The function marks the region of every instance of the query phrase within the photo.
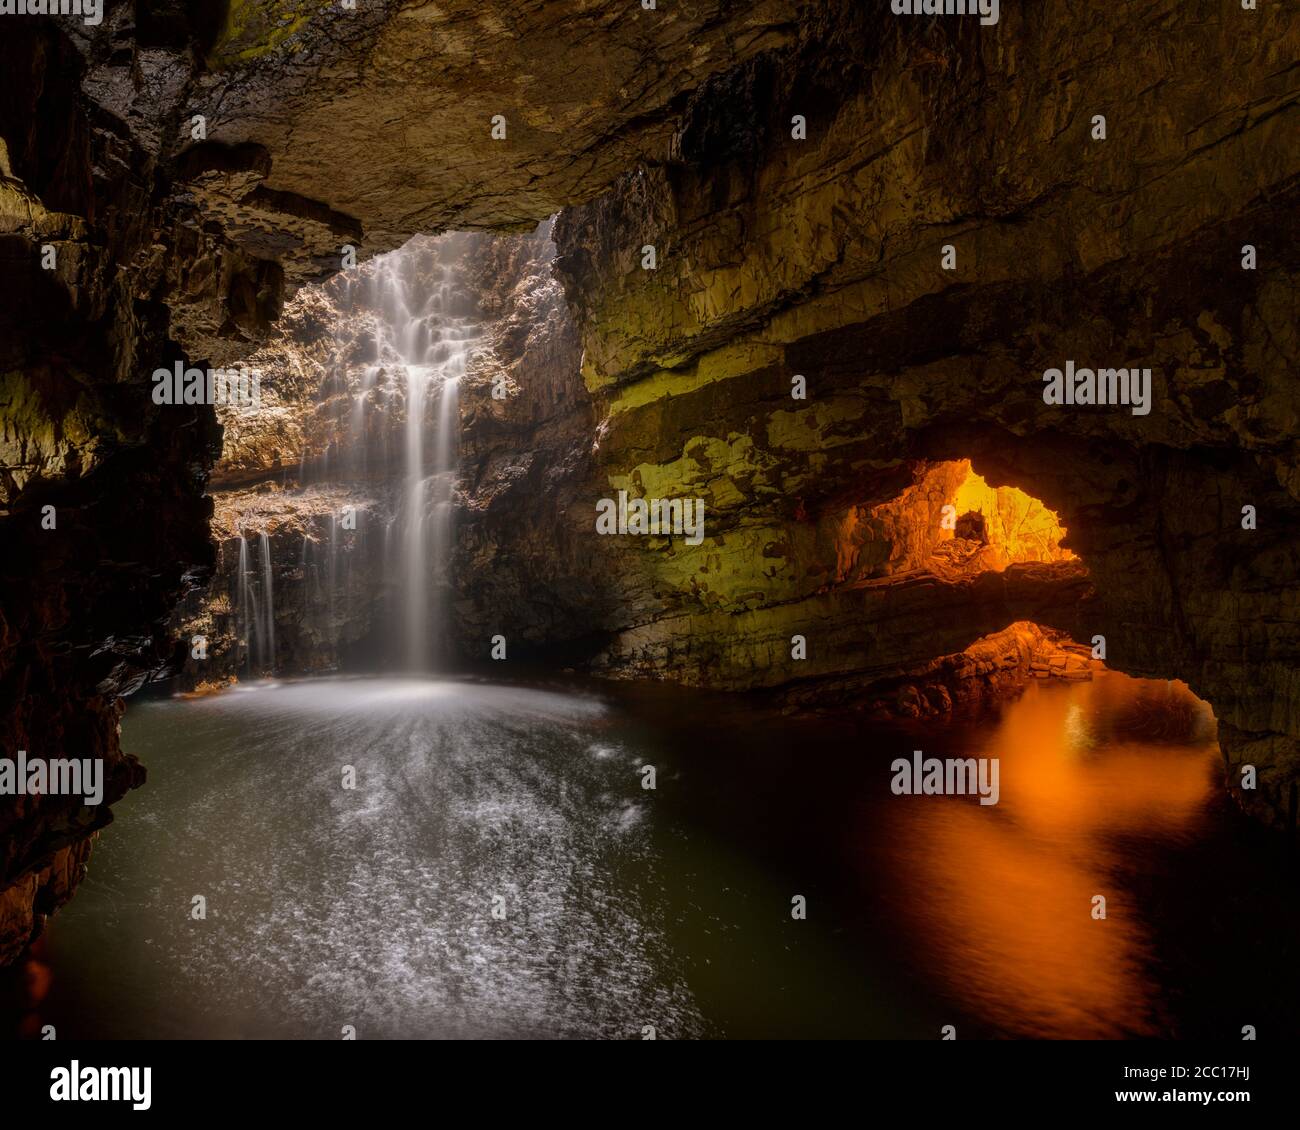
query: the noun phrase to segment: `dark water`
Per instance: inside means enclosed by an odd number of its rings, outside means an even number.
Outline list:
[[[87,881],[7,987],[11,1026],[31,1036],[51,1022],[64,1038],[337,1037],[350,1024],[360,1037],[640,1037],[649,1025],[662,1037],[848,1036],[937,1038],[946,1023],[962,1037],[1238,1037],[1244,1023],[1272,1036],[1295,1034],[1297,918],[1282,863],[1218,797],[1218,753],[1209,712],[1177,684],[1143,683],[1107,672],[1090,684],[1035,684],[987,721],[893,730],[859,722],[782,718],[749,699],[708,697],[673,688],[546,690],[461,681],[329,680],[261,686],[207,699],[136,702],[126,713],[123,744],[149,767],[149,783],[126,800],[95,848]],[[931,756],[999,757],[1001,802],[983,807],[970,797],[892,795],[890,762],[916,748]],[[791,918],[793,896],[806,898],[807,920]],[[1092,918],[1093,896],[1106,897],[1106,920]],[[194,895],[206,898],[206,919],[191,917]],[[643,766],[654,765],[657,788],[643,789]],[[356,789],[342,788],[344,766],[355,768]]]

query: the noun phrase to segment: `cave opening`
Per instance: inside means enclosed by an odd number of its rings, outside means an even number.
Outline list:
[[[904,489],[881,502],[832,509],[822,524],[832,531],[836,588],[886,594],[918,588],[928,596],[915,613],[911,647],[891,650],[887,669],[876,668],[860,679],[837,677],[786,691],[786,700],[799,708],[852,707],[880,720],[927,720],[984,715],[1021,696],[1031,684],[1086,683],[1106,676],[1141,702],[1166,704],[1150,711],[1150,735],[1166,732],[1198,743],[1205,738],[1204,719],[1215,720],[1212,708],[1179,679],[1134,678],[1108,667],[1106,639],[1088,630],[1091,583],[1086,563],[1071,549],[1061,517],[1032,493],[1031,483],[991,485],[970,457],[917,463]],[[942,608],[942,616],[925,617],[932,608]]]
[[[1015,565],[1067,566],[1059,574],[1076,578],[1086,573],[1078,557],[1066,544],[1067,531],[1056,514],[1029,491],[1013,485],[991,486],[968,458],[917,463],[908,486],[884,501],[831,510],[828,517],[835,559],[834,584],[862,585],[916,572],[928,572],[948,583],[982,573],[1000,573]]]
[[[1015,563],[1034,562],[1052,563],[1077,560],[1076,555],[1064,544],[1067,533],[1056,514],[1026,490],[1008,485],[993,487],[977,472],[970,460],[960,460],[950,464],[940,464],[932,473],[947,482],[954,476],[960,477],[941,525],[940,546],[935,550],[953,564],[974,563],[976,568],[1000,571]]]

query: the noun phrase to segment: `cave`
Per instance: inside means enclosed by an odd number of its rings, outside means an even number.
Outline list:
[[[1103,18],[1068,0],[1002,7],[991,19],[910,18],[855,0],[630,4],[109,2],[101,19],[0,17],[0,388],[4,553],[0,607],[0,1011],[11,1037],[115,1039],[524,1038],[835,1038],[1224,1039],[1297,1032],[1295,833],[1300,772],[1300,480],[1296,443],[1297,270],[1296,20],[1273,4],[1171,22],[1165,0],[1138,0]],[[86,765],[98,787],[48,787]]]

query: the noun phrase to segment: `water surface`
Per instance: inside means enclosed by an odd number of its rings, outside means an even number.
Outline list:
[[[984,720],[890,728],[853,719],[783,718],[755,700],[666,688],[513,687],[465,680],[333,679],[258,685],[207,699],[135,701],[124,718],[123,744],[149,767],[149,783],[122,802],[92,855],[88,879],[9,986],[13,1025],[32,1035],[53,1022],[62,1038],[337,1037],[350,1025],[360,1037],[634,1037],[817,1036],[936,1038],[947,1023],[962,1037],[1216,1036],[1237,1039],[1243,1023],[1296,1031],[1281,1003],[1296,999],[1296,977],[1286,956],[1300,935],[1273,858],[1219,798],[1212,717],[1182,687],[1103,673],[1094,683],[1037,684]],[[1001,798],[995,807],[968,797],[892,795],[890,761],[919,748],[931,756],[999,757]],[[793,897],[806,899],[807,919],[791,918]],[[1107,918],[1093,917],[1093,896],[1106,897]],[[196,895],[206,899],[206,919],[191,916]],[[652,765],[657,788],[641,787]]]

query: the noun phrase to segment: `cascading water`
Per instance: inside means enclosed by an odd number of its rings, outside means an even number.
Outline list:
[[[336,622],[337,567],[339,546],[338,529],[338,517],[336,513],[331,513],[329,521],[330,526],[328,550],[327,581],[327,604],[328,610],[327,633],[331,643],[337,643],[335,628]]]
[[[261,599],[264,622],[264,629],[261,640],[262,666],[269,671],[273,670],[276,664],[274,605],[272,567],[269,535],[264,529],[260,535],[260,543],[262,575],[262,590]]]
[[[255,670],[268,673],[274,670],[276,663],[274,593],[270,540],[266,530],[259,533],[259,563],[255,566],[252,561],[248,540],[242,533],[238,535],[239,549],[235,594],[236,633],[244,654],[244,667],[250,673]]]
[[[270,407],[240,439],[239,456],[274,461],[278,476],[232,492],[218,523],[239,555],[238,575],[229,579],[233,622],[218,627],[236,637],[239,673],[317,674],[333,670],[446,672],[453,658],[450,563],[454,555],[462,397],[476,417],[490,382],[496,397],[496,374],[525,373],[515,336],[520,280],[543,279],[556,252],[547,227],[508,251],[494,238],[472,232],[414,239],[403,248],[343,272],[317,289],[305,287],[284,339],[266,355]]]
[[[252,663],[252,640],[257,619],[254,595],[250,579],[250,566],[247,540],[242,533],[238,537],[239,549],[237,579],[236,612],[237,636],[244,649],[246,665],[251,669]]]
[[[443,643],[447,562],[451,552],[453,499],[457,465],[458,385],[483,331],[461,287],[454,267],[458,236],[448,236],[419,249],[405,248],[379,258],[361,282],[366,304],[377,313],[377,348],[391,382],[404,382],[405,418],[401,491],[390,529],[385,532],[385,550],[394,542],[396,572],[391,617],[402,650],[393,658],[410,671],[429,671],[446,656]],[[379,378],[377,368],[366,369],[353,414],[354,441],[364,459],[365,406]]]
[[[435,651],[443,651],[441,644],[446,630],[445,619],[446,596],[449,590],[448,566],[453,548],[454,487],[456,478],[459,374],[444,379],[440,396],[435,430],[428,505],[428,547],[437,580],[432,616],[426,615],[430,640],[434,641]],[[421,660],[418,638],[408,656],[408,663],[417,663]],[[463,350],[457,363],[463,373],[466,355]]]

